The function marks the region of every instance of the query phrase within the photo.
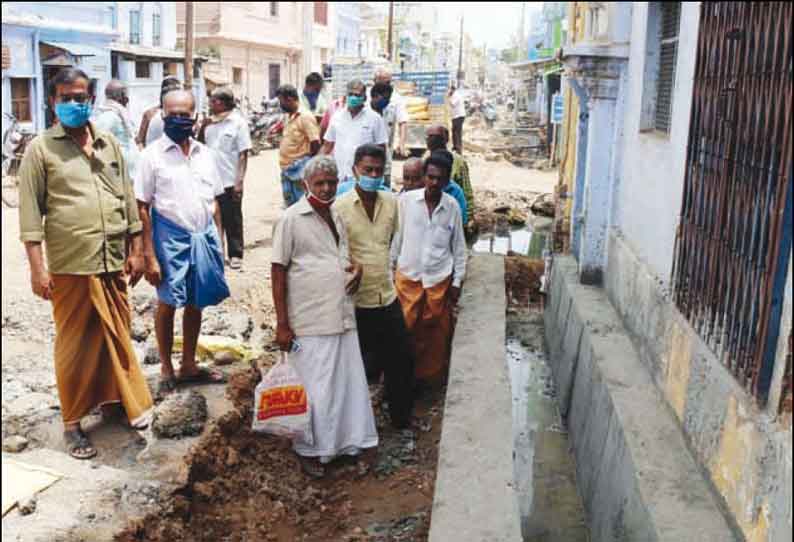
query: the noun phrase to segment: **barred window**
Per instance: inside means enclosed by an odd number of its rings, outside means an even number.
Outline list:
[[[666,133],[670,132],[676,64],[677,58],[680,23],[681,2],[661,2],[661,18],[658,78],[656,92],[656,105],[654,126],[656,130]]]
[[[137,10],[133,10],[129,12],[130,16],[129,41],[131,44],[139,45],[141,42],[141,12]]]

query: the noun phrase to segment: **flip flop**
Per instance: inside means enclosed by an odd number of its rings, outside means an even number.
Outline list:
[[[304,473],[311,478],[316,480],[324,478],[325,474],[325,468],[321,465],[315,460],[310,459],[301,457],[300,460],[301,468]]]
[[[69,454],[74,458],[80,460],[86,460],[91,459],[97,455],[97,451],[93,446],[88,437],[79,428],[74,430],[64,432],[64,438],[67,444]]]
[[[203,367],[199,367],[195,374],[184,376],[180,375],[177,380],[179,384],[224,384],[227,380],[224,374],[218,371]]]

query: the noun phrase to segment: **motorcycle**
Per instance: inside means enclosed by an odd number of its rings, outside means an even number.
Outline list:
[[[262,104],[262,110],[252,112],[249,116],[249,127],[251,136],[252,146],[251,154],[255,156],[264,150],[271,148],[278,148],[281,140],[281,132],[280,127],[283,114],[281,110],[277,99],[267,101],[263,99]]]
[[[25,151],[31,140],[35,137],[35,133],[20,124],[13,114],[7,113],[3,113],[4,117],[9,120],[9,126],[3,136],[2,145],[2,176],[16,176],[20,164]]]

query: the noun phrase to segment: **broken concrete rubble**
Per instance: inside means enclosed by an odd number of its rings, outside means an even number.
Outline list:
[[[178,438],[197,435],[201,434],[207,419],[208,414],[206,398],[195,390],[185,392],[173,393],[166,397],[164,401],[155,407],[153,416],[152,429],[155,436],[159,438]]]

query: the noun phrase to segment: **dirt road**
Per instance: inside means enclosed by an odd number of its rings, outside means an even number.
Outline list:
[[[40,463],[60,470],[67,477],[41,496],[39,508],[32,516],[21,516],[15,509],[3,518],[3,540],[35,540],[34,532],[92,533],[93,540],[106,540],[132,517],[148,513],[177,513],[172,497],[164,497],[177,484],[185,484],[184,458],[200,438],[187,438],[180,441],[159,441],[149,448],[139,434],[90,419],[88,425],[100,454],[91,464],[92,472],[86,479],[84,467],[65,457],[52,362],[54,331],[50,305],[34,297],[30,290],[28,267],[19,237],[17,209],[2,208],[2,436],[20,435],[29,441],[27,452]],[[244,337],[253,346],[264,349],[270,341],[273,321],[269,273],[273,226],[282,210],[276,151],[268,151],[251,159],[244,200],[246,254],[242,272],[227,271],[233,298],[205,312],[205,332]],[[379,464],[397,470],[387,482],[404,494],[421,479],[423,498],[385,499],[380,478],[356,485],[356,474],[344,474],[346,494],[342,502],[368,503],[359,510],[363,522],[368,517],[386,531],[404,528],[403,521],[417,528],[406,532],[411,540],[419,540],[429,521],[429,504],[432,500],[435,436],[440,428],[440,397],[430,398],[421,410],[419,424],[424,427],[412,441],[398,434],[386,436]],[[551,191],[557,175],[521,169],[506,162],[487,162],[474,156],[470,161],[473,185],[478,193],[485,191],[511,199],[514,194],[530,195]],[[133,292],[133,332],[141,359],[146,352],[148,336],[151,345],[155,289],[142,282]],[[233,407],[222,386],[206,386],[198,389],[207,397],[211,421],[220,418]],[[406,454],[406,446],[418,448],[419,466],[414,465],[406,472],[395,457]],[[245,435],[238,437],[251,454],[264,445],[269,453],[289,455],[277,445],[248,444],[250,439]],[[339,488],[318,501],[344,517],[347,512],[334,503]],[[156,365],[144,365],[145,372],[153,383],[160,368]],[[395,162],[394,178],[400,179],[403,162]],[[248,370],[238,364],[223,369],[231,373]],[[250,454],[242,458],[241,465],[253,465]],[[211,520],[213,512],[202,505],[201,509]],[[315,512],[317,521],[323,518],[322,510]],[[211,438],[209,425],[202,438]],[[47,500],[50,492],[61,496]],[[200,519],[194,527],[208,524]],[[80,494],[79,506],[72,501]],[[287,460],[279,456],[279,466]]]

